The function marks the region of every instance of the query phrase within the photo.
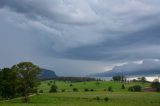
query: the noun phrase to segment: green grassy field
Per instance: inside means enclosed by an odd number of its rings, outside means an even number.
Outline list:
[[[8,101],[4,101],[0,102],[0,106],[160,106],[160,93],[154,92],[128,92],[126,88],[132,85],[136,85],[139,84],[144,87],[149,87],[149,84],[145,83],[133,82],[135,83],[125,83],[125,85],[126,89],[121,89],[121,87],[122,83],[116,82],[107,82],[101,81],[99,85],[96,85],[96,82],[88,82],[72,83],[73,86],[69,87],[70,83],[61,82],[57,81],[56,84],[57,85],[59,89],[58,93],[48,93],[50,87],[51,86],[47,84],[51,81],[43,81],[39,88],[40,90],[41,88],[44,92],[44,93],[30,97],[30,102],[26,104],[25,103],[21,103],[21,100],[20,99],[16,99]],[[112,86],[113,90],[113,92],[105,91],[103,90],[106,89],[110,86]],[[93,89],[96,91],[91,91],[85,92],[84,90],[85,88],[89,89]],[[75,88],[79,89],[79,91],[77,92],[73,92],[72,89]],[[104,98],[107,97],[110,99],[107,101],[105,101]],[[63,89],[67,90],[65,92],[61,92],[62,88]],[[96,99],[99,98],[98,100]]]
[[[62,89],[65,89],[67,91],[72,91],[73,88],[76,88],[80,90],[78,91],[84,91],[85,88],[89,89],[93,89],[97,91],[101,91],[108,88],[110,85],[113,89],[113,91],[118,92],[124,92],[129,90],[125,89],[126,90],[121,89],[121,87],[123,83],[118,82],[106,81],[99,81],[99,85],[96,84],[96,81],[83,82],[73,83],[68,82],[56,81],[56,84],[61,92]],[[131,83],[124,83],[126,88],[128,88],[130,86],[137,85],[141,85],[144,89],[144,87],[148,87],[151,85],[148,83],[133,82]],[[47,84],[51,82],[49,81],[43,81],[40,86],[39,88],[43,90],[46,94],[49,90],[50,86]],[[72,86],[69,85],[72,84]]]

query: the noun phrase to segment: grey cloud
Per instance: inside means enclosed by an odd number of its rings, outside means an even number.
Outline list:
[[[160,15],[159,0],[123,0],[119,1],[115,0],[79,0],[81,1],[73,0],[11,0],[0,0],[0,41],[1,41],[0,46],[1,50],[5,52],[0,55],[6,63],[12,58],[14,64],[17,57],[19,56],[22,57],[17,61],[25,60],[25,59],[34,61],[38,64],[45,64],[45,62],[51,65],[53,60],[56,65],[56,59],[65,59],[69,60],[68,65],[74,63],[73,61],[81,61],[86,64],[88,62],[92,62],[88,66],[95,61],[99,61],[105,63],[102,65],[98,63],[98,67],[102,66],[102,68],[106,64],[120,62],[124,62],[147,59],[148,58],[152,58],[159,59],[160,40],[159,33],[160,20]],[[14,54],[10,58],[6,58],[12,51],[12,49]],[[67,70],[75,71],[75,67],[71,68],[67,68]],[[9,40],[9,42],[6,47],[2,45]],[[90,71],[96,67],[85,69]],[[62,70],[59,64],[57,69]],[[85,64],[80,67],[87,67]],[[36,58],[41,58],[38,62]],[[67,67],[64,62],[62,62],[65,67]],[[43,58],[52,58],[46,60]],[[78,67],[79,62],[76,62]],[[26,58],[22,58],[24,56]]]
[[[148,60],[144,60],[142,63],[142,64],[133,63],[129,63],[125,65],[115,67],[112,71],[119,73],[129,74],[131,75],[142,74],[142,75],[144,74],[149,75],[160,74],[160,70],[159,72],[160,66],[160,62],[159,60],[155,60],[149,59]]]
[[[79,1],[70,1],[56,0],[52,1],[48,0],[28,0],[11,0],[13,1],[7,0],[1,0],[0,3],[1,4],[0,6],[6,8],[11,9],[9,10],[14,11],[25,15],[30,18],[43,19],[47,18],[51,20],[52,21],[56,21],[64,23],[76,24],[80,24],[92,22],[92,18],[93,20],[96,16],[96,15],[84,1],[83,2]]]
[[[52,45],[53,49],[60,50],[62,49],[75,47],[80,45],[89,44],[90,44],[92,40],[90,40],[90,37],[94,41],[97,42],[98,35],[94,35],[93,29],[92,28],[90,29],[81,27],[83,24],[87,26],[91,22],[95,21],[96,15],[89,7],[85,2],[80,2],[80,0],[77,4],[74,0],[74,2],[68,1],[67,5],[66,2],[57,0],[57,1],[30,1],[24,1],[14,0],[11,2],[3,0],[2,0],[0,4],[2,4],[2,7],[7,8],[11,11],[13,11],[19,14],[25,15],[28,19],[28,20],[25,24],[30,27],[31,26],[47,32],[51,34],[47,35],[55,42],[55,45]],[[93,34],[92,38],[87,35],[90,35]],[[81,25],[78,27],[73,25]],[[88,30],[92,30],[90,32],[86,31]],[[82,34],[76,32],[83,32]],[[16,23],[20,23],[17,20]],[[71,37],[72,39],[69,38]]]
[[[118,60],[132,60],[150,58],[160,58],[159,53],[160,53],[159,48],[160,50],[160,39],[159,35],[160,31],[159,30],[159,26],[156,26],[134,33],[129,34],[131,35],[122,36],[124,37],[107,39],[103,42],[95,45],[83,46],[76,48],[71,49],[64,53],[64,57],[68,58],[77,59],[99,60],[109,61]]]
[[[150,59],[146,59],[148,60],[143,60],[142,63],[132,62],[127,63],[119,66],[115,66],[113,69],[102,73],[96,74],[96,76],[101,76],[110,77],[116,75],[120,75],[135,76],[145,76],[143,75],[147,76],[158,75],[160,74],[160,61],[158,60]]]

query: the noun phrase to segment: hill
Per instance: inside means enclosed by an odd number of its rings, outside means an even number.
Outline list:
[[[57,77],[56,73],[52,70],[45,69],[41,69],[41,71],[38,77],[39,77],[39,79],[43,80],[52,79]]]
[[[152,70],[152,72],[151,72],[147,70],[137,70],[132,72],[131,70],[131,72],[127,72],[122,70],[123,71],[114,70],[110,70],[112,71],[101,72],[103,73],[97,73],[93,75],[90,76],[101,77],[111,77],[116,75],[120,75],[133,76],[146,76],[159,75],[160,74],[159,70]]]

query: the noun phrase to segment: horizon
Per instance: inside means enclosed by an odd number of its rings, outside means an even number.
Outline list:
[[[46,0],[11,0],[13,1],[5,0],[0,0],[0,51],[1,49],[0,58],[0,68],[6,67],[10,67],[13,65],[23,61],[30,61],[42,68],[53,70],[60,76],[82,76],[91,74],[104,72],[112,70],[112,71],[135,72],[138,70],[143,72],[144,70],[153,75],[155,69],[160,75],[160,29],[160,0],[123,0],[119,1],[113,0],[82,0],[78,1],[72,0],[52,0],[54,1]]]

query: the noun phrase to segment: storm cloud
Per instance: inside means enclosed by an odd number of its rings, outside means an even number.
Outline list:
[[[118,64],[122,64],[128,62],[140,61],[148,59],[159,59],[160,57],[160,12],[160,1],[158,0],[110,0],[11,0],[0,0],[0,50],[1,48],[0,59],[1,67],[6,66],[10,66],[20,61],[32,61],[42,67],[56,70],[60,75],[72,75],[87,74],[97,72],[102,72],[111,68],[113,68]]]

